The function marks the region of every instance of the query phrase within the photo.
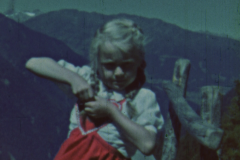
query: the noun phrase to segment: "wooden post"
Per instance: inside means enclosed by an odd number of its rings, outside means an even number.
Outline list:
[[[189,60],[185,59],[178,59],[175,63],[174,69],[172,82],[179,88],[181,92],[178,94],[180,94],[185,98],[186,98],[186,94],[187,86],[188,79],[191,65]],[[180,140],[181,128],[181,124],[176,113],[174,112],[176,112],[173,108],[171,101],[169,104],[169,112],[172,122],[174,130],[175,136],[176,134],[177,142],[177,147]],[[180,107],[179,109],[181,109]]]
[[[220,127],[221,119],[221,102],[220,93],[221,87],[217,86],[205,86],[201,88],[202,101],[201,108],[201,116],[203,120],[216,127]],[[201,158],[205,159],[209,158],[214,159],[220,159],[221,149],[218,149],[217,152],[213,150],[209,150],[209,149],[203,146],[201,146]]]
[[[162,152],[158,152],[163,154],[161,155],[154,154],[156,155],[154,155],[156,159],[168,160],[172,160],[176,159],[176,155],[178,146],[180,139],[181,128],[181,124],[179,120],[176,112],[178,112],[179,111],[173,109],[172,103],[170,101],[169,107],[169,111],[165,120],[165,132],[162,147]],[[179,94],[183,97],[187,96],[186,95],[187,82],[190,69],[190,61],[186,59],[178,59],[175,64],[174,68],[173,77],[173,84],[179,88]]]
[[[217,86],[205,86],[201,88],[202,101],[201,106],[201,115],[202,119],[207,121],[208,123],[212,124],[217,127],[220,127],[221,119],[221,108],[220,91],[221,87]]]
[[[200,117],[195,112],[189,105],[181,93],[181,89],[174,84],[170,82],[163,82],[163,87],[172,103],[173,108],[175,111],[180,121],[182,126],[187,130],[189,134],[196,138],[200,143],[210,149],[216,150],[219,146],[223,135],[223,130],[207,122]]]

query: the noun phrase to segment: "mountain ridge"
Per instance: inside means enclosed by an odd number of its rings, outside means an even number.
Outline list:
[[[146,53],[145,58],[147,62],[146,72],[147,80],[146,86],[154,91],[162,98],[164,95],[161,85],[162,80],[172,79],[173,69],[175,61],[180,58],[185,58],[190,60],[191,64],[191,68],[188,83],[188,91],[192,93],[194,92],[198,92],[202,86],[216,85],[231,88],[234,86],[234,79],[240,78],[240,74],[236,68],[240,68],[240,63],[238,63],[240,59],[240,42],[227,38],[215,36],[208,33],[198,33],[182,29],[179,27],[155,18],[150,19],[133,15],[122,14],[112,15],[105,15],[94,12],[89,13],[87,12],[70,9],[63,9],[65,10],[54,11],[39,15],[23,23],[26,26],[32,29],[60,40],[62,41],[78,54],[88,57],[88,49],[95,31],[107,21],[117,18],[126,18],[131,19],[139,25],[150,42],[146,44],[145,49]],[[159,97],[160,104],[163,106],[167,104],[161,102]],[[194,97],[195,100],[198,97]]]

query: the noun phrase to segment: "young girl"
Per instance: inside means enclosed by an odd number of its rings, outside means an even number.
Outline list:
[[[55,160],[86,160],[91,159],[108,160],[119,160],[130,159],[138,149],[145,155],[151,154],[154,148],[155,144],[157,130],[161,129],[163,125],[163,119],[154,93],[148,89],[142,88],[145,81],[144,69],[146,65],[144,58],[144,48],[143,43],[144,39],[142,30],[133,21],[126,19],[116,19],[105,24],[102,28],[98,29],[93,39],[90,49],[90,58],[91,62],[90,66],[85,66],[79,67],[63,60],[56,62],[49,58],[32,58],[26,63],[26,67],[33,72],[50,79],[70,84],[73,93],[80,99],[71,112],[68,139],[65,140],[55,158]]]

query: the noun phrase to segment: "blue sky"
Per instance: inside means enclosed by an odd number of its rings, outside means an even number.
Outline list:
[[[225,36],[240,40],[240,0],[15,0],[15,4],[14,7],[16,11],[40,9],[40,10],[45,12],[49,11],[62,9],[67,8],[72,8],[77,9],[83,11],[93,12],[97,12],[105,14],[110,14],[125,13],[137,15],[152,18],[158,18],[170,23],[175,24],[183,28],[194,31],[208,31],[214,34]],[[7,7],[10,0],[0,0],[0,12],[3,12]]]

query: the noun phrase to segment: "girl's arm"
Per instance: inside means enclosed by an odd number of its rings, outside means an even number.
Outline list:
[[[149,131],[142,126],[134,122],[124,115],[115,107],[108,107],[112,109],[110,109],[110,117],[116,125],[120,128],[122,133],[126,136],[128,140],[136,146],[142,153],[146,155],[150,155],[152,152],[155,146],[156,135],[154,132],[150,131]]]
[[[72,92],[80,98],[80,99],[85,100],[92,98],[93,94],[91,87],[82,77],[75,73],[59,65],[57,62],[50,58],[44,57],[40,57],[42,58],[33,58],[29,59],[26,63],[26,68],[30,70],[32,72],[40,76],[48,79],[65,83],[70,84],[72,88]]]
[[[110,102],[104,99],[99,97],[95,97],[95,101],[93,101],[85,103],[85,112],[89,115],[96,118],[105,117],[109,117],[113,122],[120,130],[130,142],[136,146],[143,154],[147,155],[151,154],[155,146],[156,134],[153,132],[146,129],[142,126],[134,122],[127,117],[121,113],[122,112]]]
[[[44,57],[40,57],[42,58],[32,58],[27,61],[25,66],[26,66],[27,69],[36,74],[39,76],[52,80],[66,83],[71,84],[71,79],[72,79],[77,76],[76,75],[75,73],[68,70],[60,66],[57,62],[50,58]]]

